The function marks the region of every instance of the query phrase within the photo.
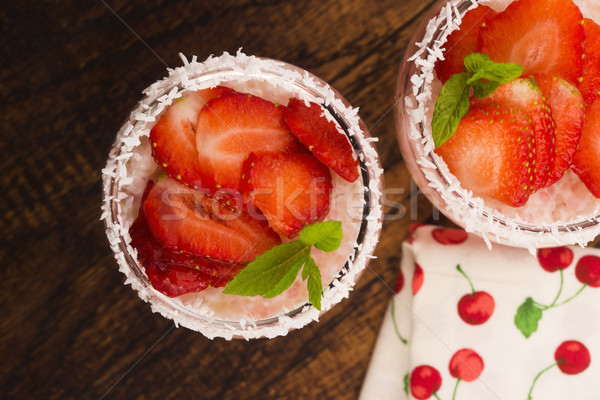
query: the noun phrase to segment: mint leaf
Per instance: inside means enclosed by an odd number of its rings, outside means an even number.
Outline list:
[[[474,96],[478,98],[484,98],[489,96],[495,92],[500,85],[501,84],[497,82],[479,80],[473,83],[473,88]]]
[[[308,245],[313,245],[318,249],[327,252],[331,252],[337,250],[340,246],[343,235],[340,221],[327,221],[325,222],[318,222],[304,227],[299,234],[299,239],[304,243]]]
[[[481,53],[471,53],[464,58],[464,64],[465,68],[470,76],[476,73],[487,63],[492,61],[487,54]]]
[[[306,275],[308,279],[307,284],[309,300],[316,309],[320,311],[321,309],[322,285],[322,281],[320,271],[312,257],[310,257],[304,265],[304,268],[302,274],[304,280]]]
[[[471,84],[478,80],[484,79],[490,81],[502,84],[507,83],[521,76],[524,70],[522,66],[512,63],[496,63],[492,61],[489,61],[482,64],[476,72],[468,79],[467,84]]]
[[[538,329],[538,322],[542,317],[542,310],[536,306],[534,300],[530,297],[528,297],[523,304],[518,307],[514,320],[516,326],[523,334],[527,339]]]
[[[275,285],[273,288],[263,295],[263,297],[268,298],[272,298],[277,296],[287,289],[292,285],[296,278],[301,268],[305,265],[308,260],[310,256],[306,255],[293,265]]]
[[[518,64],[510,63],[497,63],[492,61],[487,54],[480,53],[473,53],[463,58],[464,66],[467,73],[453,74],[444,85],[437,100],[432,120],[432,135],[436,149],[447,141],[456,131],[462,118],[466,115],[470,107],[469,94],[471,86],[473,86],[474,95],[480,99],[490,95],[502,84],[510,82],[522,75],[524,68]]]
[[[300,241],[296,241],[279,245],[267,251],[251,262],[236,275],[228,284],[224,291],[225,294],[232,294],[248,296],[265,295],[269,293],[277,287],[281,280],[289,278],[287,275],[291,269],[296,267],[296,264],[310,255],[310,247]]]
[[[266,298],[276,297],[290,287],[294,282],[300,270],[302,269],[302,279],[307,282],[309,300],[316,309],[321,310],[322,282],[320,271],[311,255],[313,244],[317,249],[330,252],[339,248],[343,236],[341,222],[337,221],[327,221],[305,226],[300,232],[298,240],[276,246],[262,254],[240,271],[228,284],[223,293],[246,296],[262,296]]]
[[[434,143],[436,148],[446,142],[456,131],[461,120],[467,113],[470,105],[469,98],[469,91],[470,87],[467,83],[468,77],[466,73],[452,75],[444,85],[435,104],[435,108],[432,120],[432,132]]]

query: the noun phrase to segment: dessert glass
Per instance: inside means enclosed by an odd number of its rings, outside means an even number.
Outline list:
[[[251,56],[239,52],[233,55],[226,53],[218,57],[210,57],[202,63],[197,62],[195,57],[190,61],[182,56],[183,66],[169,71],[169,76],[144,90],[145,97],[132,112],[118,134],[103,173],[103,215],[107,235],[120,269],[126,276],[125,284],[130,284],[142,299],[150,303],[153,311],[173,320],[177,324],[200,332],[209,338],[270,338],[286,334],[289,330],[303,327],[346,297],[371,257],[381,231],[382,211],[382,170],[369,133],[358,114],[340,94],[319,78],[299,68],[283,62]],[[353,185],[332,173],[334,189],[331,209],[327,219],[342,220],[344,239],[337,253],[312,254],[322,271],[324,286],[321,313],[308,303],[304,284],[298,279],[290,289],[274,299],[221,294],[223,288],[210,288],[201,292],[170,298],[153,289],[137,259],[137,253],[130,245],[129,229],[137,215],[146,182],[159,174],[159,169],[152,157],[148,137],[150,130],[166,107],[187,92],[222,85],[284,104],[292,96],[323,104],[349,139],[358,157],[361,175]]]
[[[443,160],[435,153],[431,130],[431,120],[436,99],[442,85],[435,76],[434,63],[441,58],[448,35],[458,28],[461,17],[469,10],[483,3],[501,12],[511,1],[453,0],[438,6],[416,31],[407,50],[399,71],[395,95],[396,101],[394,108],[396,131],[403,158],[413,178],[426,197],[445,215],[467,231],[481,235],[491,247],[492,242],[527,248],[533,252],[536,248],[575,244],[584,245],[595,238],[600,232],[600,201],[591,195],[575,175],[570,171],[557,183],[534,194],[523,208],[516,209],[502,204],[496,201],[475,196],[460,185],[459,181],[450,172]]]

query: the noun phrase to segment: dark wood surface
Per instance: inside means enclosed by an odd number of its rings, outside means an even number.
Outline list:
[[[401,245],[412,222],[433,222],[433,207],[420,195],[412,205],[410,180],[396,143],[392,109],[397,71],[410,37],[437,1],[405,0],[197,1],[133,0],[46,1],[5,1],[0,7],[1,170],[0,219],[0,302],[2,313],[0,333],[1,397],[13,399],[355,399],[358,395],[401,257]],[[123,281],[100,222],[101,172],[117,130],[150,83],[166,75],[166,66],[180,66],[179,52],[201,59],[241,48],[248,53],[278,59],[303,67],[329,82],[360,110],[360,114],[378,142],[388,195],[388,216],[375,256],[351,296],[324,316],[320,322],[273,340],[235,341],[211,340],[184,328],[173,329],[173,322],[153,313]]]

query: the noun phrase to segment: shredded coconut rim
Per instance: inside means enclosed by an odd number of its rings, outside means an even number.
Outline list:
[[[189,61],[182,55],[183,66],[168,70],[168,77],[156,82],[143,91],[145,96],[133,111],[118,133],[103,172],[103,190],[102,219],[105,224],[107,237],[121,271],[126,277],[125,284],[130,284],[142,300],[150,303],[153,311],[173,320],[177,324],[199,332],[210,338],[221,337],[227,339],[238,338],[251,339],[286,335],[291,330],[300,328],[313,321],[317,321],[320,315],[348,296],[372,255],[380,234],[382,217],[382,171],[373,142],[364,124],[360,119],[357,108],[352,108],[342,96],[323,81],[306,71],[280,61],[250,56],[238,51],[234,56],[226,52],[216,58],[212,56],[200,64],[195,56]],[[329,112],[324,115],[341,126],[357,153],[364,187],[364,207],[359,236],[354,245],[354,250],[337,276],[323,291],[322,308],[320,312],[307,303],[293,310],[284,310],[279,314],[267,319],[256,319],[249,315],[237,321],[219,320],[210,309],[200,314],[182,305],[176,298],[172,299],[153,289],[137,260],[137,253],[129,244],[131,240],[128,231],[132,221],[123,215],[133,206],[130,196],[121,189],[133,181],[135,172],[131,175],[127,167],[134,154],[134,150],[143,142],[139,139],[149,136],[150,130],[168,105],[186,93],[215,86],[228,81],[258,80],[264,80],[274,87],[292,88],[295,95],[303,100],[322,104]]]

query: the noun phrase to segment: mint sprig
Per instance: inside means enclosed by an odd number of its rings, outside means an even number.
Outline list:
[[[475,96],[481,99],[489,96],[502,84],[507,83],[521,76],[524,68],[518,64],[510,63],[497,63],[491,60],[486,54],[478,53],[472,53],[464,58],[465,72],[452,75],[444,85],[437,100],[432,120],[432,133],[435,146],[437,148],[447,141],[455,133],[462,118],[467,114],[470,104],[469,98],[471,87]]]
[[[343,237],[341,222],[337,221],[325,221],[305,226],[300,232],[298,240],[276,246],[262,254],[240,271],[228,284],[224,291],[225,294],[232,294],[246,296],[262,296],[266,298],[276,297],[290,287],[296,279],[298,274],[302,269],[302,279],[307,282],[309,300],[316,309],[321,310],[322,281],[320,271],[311,255],[312,246],[323,251],[330,252],[338,249]]]

